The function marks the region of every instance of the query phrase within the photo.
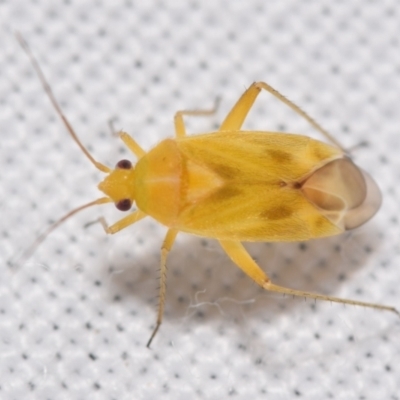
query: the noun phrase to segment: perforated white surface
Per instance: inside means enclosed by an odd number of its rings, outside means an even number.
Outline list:
[[[111,223],[120,216],[110,205],[83,212],[58,229],[20,270],[10,270],[6,261],[28,246],[47,224],[74,207],[100,196],[95,186],[101,178],[70,139],[48,101],[27,58],[13,35],[18,30],[24,35],[41,64],[67,116],[96,159],[111,166],[128,152],[110,133],[106,121],[117,116],[116,127],[129,131],[146,150],[173,133],[173,117],[175,110],[210,107],[217,96],[223,97],[216,117],[187,120],[190,133],[215,129],[240,95],[255,79],[268,82],[311,114],[347,148],[367,140],[370,146],[354,151],[355,160],[375,177],[384,195],[382,210],[370,223],[352,234],[300,244],[251,244],[247,248],[276,282],[287,286],[400,307],[400,229],[398,219],[400,208],[400,111],[400,4],[396,1],[221,1],[206,2],[190,1],[0,1],[0,186],[1,226],[0,259],[0,399],[262,399],[400,399],[400,320],[390,313],[283,297],[261,291],[229,261],[214,241],[181,235],[169,258],[168,292],[165,319],[151,350],[144,347],[155,321],[159,251],[165,229],[149,219],[107,238],[98,224],[85,225],[103,215]],[[315,134],[308,124],[267,95],[261,95],[245,127]]]

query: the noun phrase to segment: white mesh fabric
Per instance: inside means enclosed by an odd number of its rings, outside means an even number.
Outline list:
[[[168,289],[165,319],[150,351],[145,346],[156,318],[159,249],[166,229],[147,219],[109,238],[98,224],[88,224],[102,215],[111,223],[121,216],[111,205],[82,212],[54,232],[23,267],[11,271],[6,262],[25,247],[52,221],[74,207],[99,197],[96,185],[101,176],[73,143],[53,110],[27,58],[15,39],[14,31],[22,32],[39,61],[66,115],[95,158],[110,166],[129,154],[121,143],[112,136],[106,122],[116,116],[115,128],[127,130],[146,150],[173,133],[173,115],[178,109],[210,108],[218,95],[223,99],[215,117],[186,119],[189,133],[214,130],[246,87],[256,80],[266,81],[308,112],[348,148],[367,140],[370,146],[354,150],[354,159],[378,181],[383,194],[383,206],[377,216],[360,230],[338,237],[299,244],[249,244],[248,249],[277,284],[400,307],[400,230],[398,218],[400,208],[399,105],[400,96],[399,3],[393,0],[379,1],[222,1],[73,1],[0,1],[0,168],[1,232],[0,259],[0,399],[262,399],[398,399],[400,391],[400,323],[393,314],[360,308],[284,297],[262,291],[229,261],[215,242],[181,234],[169,258]],[[245,126],[266,130],[279,130],[319,136],[302,119],[265,93],[261,95]]]

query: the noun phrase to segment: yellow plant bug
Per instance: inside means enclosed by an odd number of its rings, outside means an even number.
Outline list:
[[[115,168],[110,168],[96,161],[81,142],[60,107],[39,65],[22,36],[17,33],[17,38],[28,56],[51,102],[73,139],[93,165],[107,176],[97,187],[105,196],[74,209],[47,229],[21,257],[25,261],[46,237],[64,221],[85,208],[106,203],[113,203],[120,211],[130,211],[135,203],[137,209],[110,226],[103,218],[99,219],[106,233],[114,234],[149,215],[168,228],[161,250],[159,302],[156,324],[147,344],[148,348],[162,323],[166,292],[166,260],[178,233],[183,232],[218,240],[225,252],[240,269],[265,290],[291,295],[391,311],[399,315],[395,307],[340,298],[276,286],[243,247],[242,242],[277,242],[302,241],[336,235],[362,225],[376,213],[381,203],[381,195],[378,187],[369,174],[356,166],[336,140],[306,113],[266,83],[254,82],[242,95],[223,121],[218,131],[187,136],[183,117],[208,115],[215,111],[186,110],[175,113],[175,136],[162,141],[147,153],[125,132],[119,132],[119,137],[137,159],[136,165],[125,159],[118,161]],[[327,144],[302,135],[262,131],[242,131],[241,126],[261,90],[271,93],[305,119],[334,145]]]

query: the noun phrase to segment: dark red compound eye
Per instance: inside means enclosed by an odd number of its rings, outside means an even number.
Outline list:
[[[116,208],[121,211],[127,211],[131,209],[132,205],[132,203],[130,199],[124,199],[122,200],[121,200],[116,203],[115,204]]]
[[[123,159],[124,160],[120,160],[116,165],[116,168],[121,169],[130,169],[132,168],[132,164],[129,160]]]

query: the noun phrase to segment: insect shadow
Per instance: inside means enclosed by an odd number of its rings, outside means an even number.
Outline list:
[[[171,254],[169,263],[166,313],[170,322],[180,323],[188,315],[193,317],[199,324],[211,320],[221,320],[221,313],[229,319],[234,319],[240,316],[244,309],[251,309],[251,313],[246,313],[246,318],[252,317],[257,318],[263,317],[274,318],[292,313],[295,308],[319,304],[319,301],[267,292],[246,277],[225,255],[216,242],[184,234],[177,242]],[[272,276],[280,285],[293,286],[300,290],[316,291],[328,294],[336,293],[345,282],[350,280],[367,262],[371,254],[371,242],[375,250],[381,243],[370,230],[365,228],[358,231],[339,236],[298,243],[256,243],[246,244],[247,248],[265,272]],[[146,249],[141,255],[133,255],[128,251],[114,251],[111,263],[102,266],[118,273],[113,273],[108,284],[110,293],[116,293],[126,299],[135,298],[155,309],[157,308],[158,271],[153,267],[158,258],[156,243],[153,250]],[[346,305],[332,304],[340,312]]]

